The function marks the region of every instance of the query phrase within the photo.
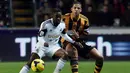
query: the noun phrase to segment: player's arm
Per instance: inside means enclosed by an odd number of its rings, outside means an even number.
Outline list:
[[[90,20],[86,19],[86,23],[84,25],[83,35],[88,35],[89,33],[89,21]]]
[[[46,34],[47,33],[47,29],[45,27],[46,24],[43,22],[40,27],[38,34],[38,42],[43,43],[44,43],[44,46],[48,46],[48,43],[45,42],[43,38]]]
[[[82,32],[79,37],[79,39],[78,37],[76,41],[82,41],[86,38],[89,33],[89,22],[87,18],[85,18],[85,23],[83,27],[84,27],[83,31]]]
[[[89,26],[85,26],[83,33],[83,35],[88,35],[89,33]]]
[[[38,31],[38,36],[41,37],[45,36],[45,35],[47,31],[47,29],[45,27],[46,23],[44,22],[42,22],[40,26],[39,33]]]
[[[87,23],[84,27],[84,29],[82,33],[79,37],[79,38],[76,39],[76,41],[82,41],[88,36],[89,32],[89,27]]]
[[[74,43],[75,41],[70,38],[67,34],[65,29],[64,29],[61,34],[61,35],[65,40],[69,42]]]
[[[67,41],[71,43],[76,46],[83,48],[82,44],[75,41],[68,36],[65,30],[65,28],[62,32],[61,36]]]
[[[45,23],[43,21],[40,26],[40,28],[38,34],[38,41],[42,43],[45,41],[43,41],[43,37],[45,34],[44,30],[45,28]]]
[[[75,36],[75,38],[79,38],[79,34],[80,33],[76,32],[76,30],[72,30],[72,31]]]

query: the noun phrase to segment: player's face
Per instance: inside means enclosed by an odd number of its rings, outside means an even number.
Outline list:
[[[74,16],[78,16],[82,10],[81,5],[82,4],[73,4],[72,8],[71,9],[72,12]]]
[[[53,19],[54,23],[59,24],[61,22],[62,14],[61,12],[58,12],[53,15]]]

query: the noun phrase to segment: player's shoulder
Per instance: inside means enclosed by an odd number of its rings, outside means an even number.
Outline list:
[[[45,24],[51,23],[51,19],[48,19],[46,20],[41,23],[43,25],[47,25]]]
[[[51,19],[48,19],[46,20],[41,23],[41,27],[43,27],[47,26],[49,26],[47,25],[51,23]]]
[[[85,20],[88,21],[88,18],[82,14],[80,14],[80,18]]]
[[[65,27],[65,23],[66,22],[62,21],[60,23],[62,27]]]
[[[70,16],[71,13],[66,13],[65,16]]]
[[[63,18],[70,17],[71,13],[67,13],[63,15]]]
[[[44,24],[51,23],[51,19],[48,19],[44,21]]]

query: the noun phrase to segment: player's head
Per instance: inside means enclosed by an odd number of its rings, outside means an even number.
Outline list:
[[[58,25],[61,21],[62,17],[62,13],[60,9],[56,8],[55,8],[52,15],[53,21],[54,24]]]
[[[71,9],[72,12],[74,16],[78,16],[82,10],[82,6],[80,2],[76,1],[74,2],[73,3]]]

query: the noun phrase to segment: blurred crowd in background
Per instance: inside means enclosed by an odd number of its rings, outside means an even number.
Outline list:
[[[53,8],[57,7],[61,9],[63,13],[63,14],[71,12],[71,6],[73,2],[73,1],[77,1],[81,2],[82,6],[82,14],[86,16],[87,18],[88,16],[89,21],[91,26],[102,27],[110,26],[115,27],[125,27],[130,26],[130,0],[35,0],[36,2],[36,11],[35,11],[37,18],[38,24],[39,26],[41,22],[49,18]],[[3,13],[0,13],[0,27],[3,26],[4,23],[5,21],[7,26],[9,24],[6,21],[7,19],[4,20],[4,22],[2,20],[4,12],[5,13],[3,10]],[[7,15],[4,17],[8,17],[11,15]],[[1,9],[3,7],[1,6],[0,6]]]
[[[128,0],[78,0],[81,2],[82,6],[82,14],[83,14],[88,17],[91,26],[105,26],[103,27],[108,26],[130,26],[130,1]],[[50,16],[50,15],[52,8],[56,7],[60,8],[63,12],[63,14],[70,12],[70,8],[73,2],[73,0],[40,0],[37,5],[39,6],[37,6],[38,12],[38,16],[40,20],[39,22],[40,22],[49,18]]]

